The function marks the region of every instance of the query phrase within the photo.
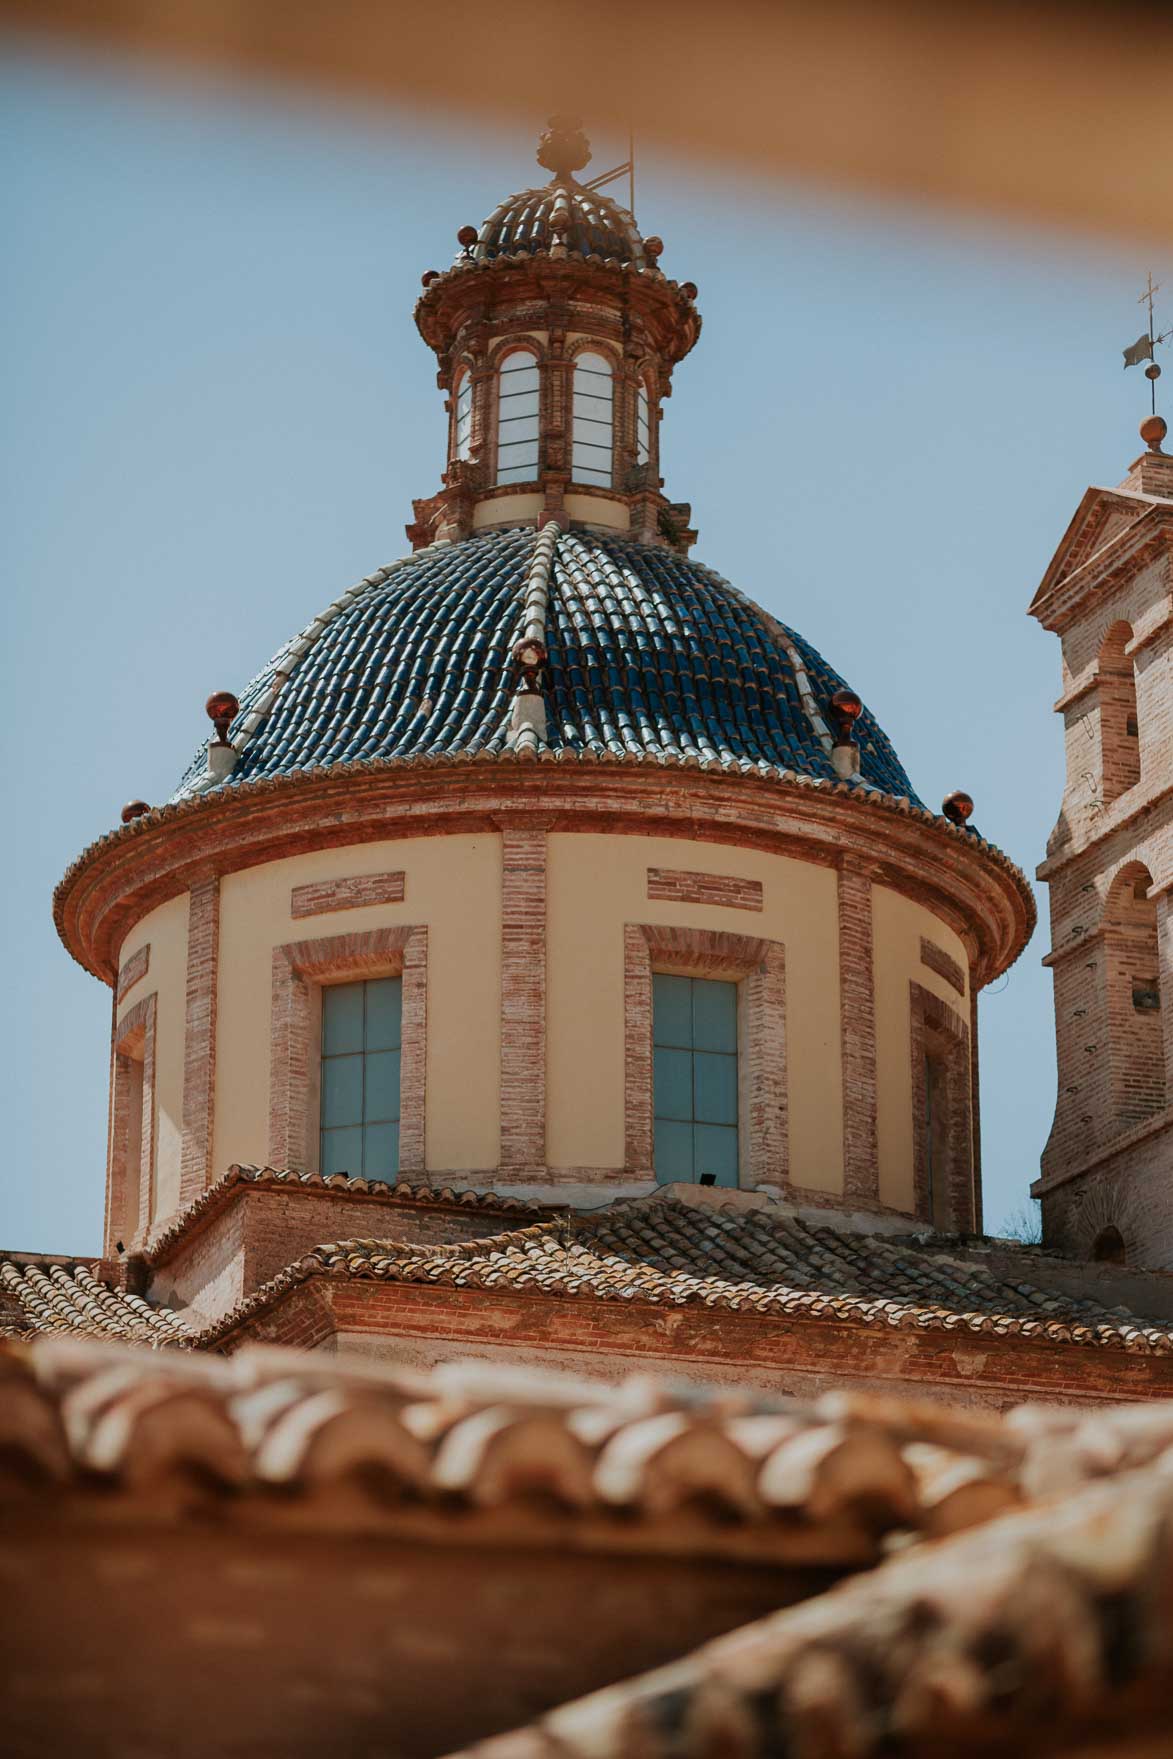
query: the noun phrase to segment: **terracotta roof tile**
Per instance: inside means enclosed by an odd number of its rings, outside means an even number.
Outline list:
[[[334,1192],[348,1197],[365,1196],[406,1207],[453,1208],[492,1213],[543,1216],[550,1214],[548,1207],[509,1195],[444,1185],[420,1184],[353,1177],[341,1173],[331,1175],[235,1164],[180,1212],[168,1227],[152,1241],[146,1256],[152,1261],[162,1258],[195,1226],[222,1209],[241,1188],[278,1189],[289,1194]]]
[[[677,1662],[561,1707],[528,1728],[470,1748],[469,1759],[703,1759],[718,1752],[754,1759],[783,1754],[864,1759],[897,1753],[1122,1753],[1130,1732],[1151,1731],[1144,1753],[1166,1752],[1173,1701],[1173,1603],[1167,1587],[1173,1565],[1173,1407],[1165,1405],[1058,1421],[1081,1431],[1098,1422],[1102,1439],[1116,1437],[1126,1454],[1147,1427],[1143,1468],[1039,1507],[1023,1509],[933,1546],[919,1547],[808,1601],[721,1637]],[[1041,1434],[1055,1413],[1030,1413]],[[1082,1742],[1094,1729],[1104,1741]]]
[[[951,1331],[1159,1354],[1173,1353],[1173,1336],[1167,1328],[1137,1319],[1120,1307],[1108,1310],[1090,1298],[1047,1290],[997,1275],[980,1253],[955,1241],[897,1237],[813,1225],[782,1209],[702,1209],[676,1202],[642,1200],[618,1204],[602,1213],[551,1218],[486,1239],[441,1246],[371,1238],[322,1244],[204,1333],[207,1342],[230,1331],[289,1287],[315,1274],[541,1294],[555,1298],[704,1306],[774,1316],[844,1321],[871,1326]]]
[[[191,1344],[195,1339],[190,1327],[169,1308],[153,1307],[136,1295],[109,1287],[95,1276],[90,1265],[81,1262],[64,1265],[56,1261],[44,1267],[34,1260],[0,1260],[0,1335],[59,1333],[161,1346]]]
[[[322,1360],[299,1352],[252,1347],[229,1359],[193,1353],[152,1353],[58,1337],[0,1346],[0,1448],[23,1467],[23,1476],[131,1494],[162,1473],[197,1475],[207,1497],[261,1495],[275,1486],[309,1500],[346,1480],[354,1520],[377,1524],[406,1502],[439,1510],[540,1504],[550,1519],[590,1519],[619,1546],[632,1520],[664,1522],[687,1510],[689,1526],[706,1530],[705,1549],[741,1546],[734,1530],[753,1529],[753,1548],[814,1554],[811,1537],[852,1563],[874,1561],[887,1533],[944,1533],[1020,1502],[1037,1437],[998,1420],[882,1401],[767,1399],[722,1389],[676,1390],[641,1377],[617,1387],[560,1373],[476,1364],[445,1364],[425,1374],[395,1366]]]

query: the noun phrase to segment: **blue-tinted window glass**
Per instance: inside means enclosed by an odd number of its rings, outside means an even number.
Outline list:
[[[695,1181],[708,1174],[717,1185],[738,1185],[737,987],[734,983],[657,974],[653,978],[654,1165],[658,1182]]]
[[[363,1026],[362,984],[347,984],[327,988],[323,995],[323,1055],[329,1055],[361,1051]]]
[[[398,1123],[400,1111],[400,1063],[402,1020],[402,979],[388,978],[327,987],[322,996],[320,1163],[323,1174],[343,1172],[353,1177],[384,1178],[398,1172]]]

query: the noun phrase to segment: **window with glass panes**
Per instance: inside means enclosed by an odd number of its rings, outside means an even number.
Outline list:
[[[399,1171],[399,1145],[402,978],[393,977],[329,986],[322,990],[322,1020],[320,1168],[323,1175],[342,1171],[353,1177],[384,1178]]]
[[[455,454],[458,460],[469,460],[471,453],[472,411],[473,386],[471,375],[467,370],[460,378],[455,405]]]
[[[501,363],[498,379],[497,483],[507,483],[531,480],[538,476],[540,378],[538,363],[531,353],[520,351],[509,354]]]
[[[654,973],[653,978],[654,1118],[654,1167],[658,1182],[698,1182],[706,1174],[718,1185],[738,1185],[737,983]]]
[[[640,384],[637,397],[637,464],[647,464],[650,459],[650,403],[648,390],[646,384]]]
[[[613,407],[613,378],[610,365],[606,358],[593,352],[584,352],[576,358],[573,379],[573,420],[572,475],[574,480],[607,487],[612,487]]]

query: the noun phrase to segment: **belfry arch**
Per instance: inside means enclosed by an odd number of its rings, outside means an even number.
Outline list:
[[[1125,1128],[1163,1110],[1166,1103],[1166,1077],[1157,909],[1151,873],[1141,861],[1128,862],[1113,879],[1106,901],[1103,918],[1104,957],[1112,1105],[1118,1123]]]
[[[1141,745],[1134,663],[1129,650],[1133,637],[1132,625],[1120,619],[1109,628],[1100,647],[1098,662],[1102,788],[1103,803],[1107,807],[1141,780]]]

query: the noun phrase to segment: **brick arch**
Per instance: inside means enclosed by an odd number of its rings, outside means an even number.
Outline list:
[[[1141,777],[1141,747],[1134,662],[1128,650],[1133,638],[1132,626],[1124,620],[1117,620],[1106,631],[1099,648],[1097,667],[1103,803],[1107,806],[1137,784]]]
[[[1162,1110],[1168,1102],[1164,1013],[1170,999],[1162,990],[1159,909],[1151,871],[1140,858],[1133,858],[1123,863],[1112,878],[1102,914],[1104,996],[1109,1039],[1108,1054],[1112,1111],[1119,1127],[1126,1128]]]

